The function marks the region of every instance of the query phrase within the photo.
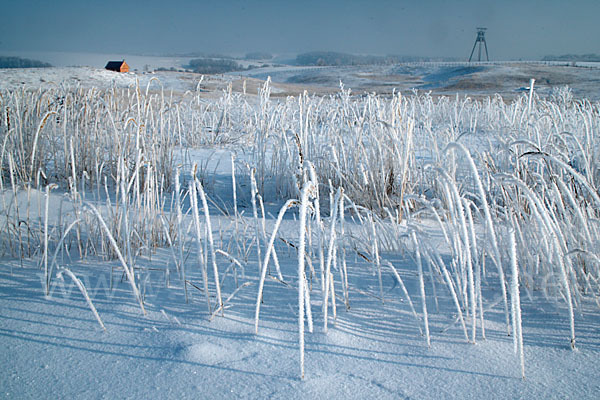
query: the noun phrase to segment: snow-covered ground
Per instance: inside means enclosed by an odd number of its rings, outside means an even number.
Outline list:
[[[0,270],[0,360],[3,366],[0,383],[5,398],[320,398],[405,398],[426,399],[449,398],[473,399],[492,398],[562,398],[595,399],[600,393],[600,319],[595,305],[586,305],[577,319],[581,339],[575,352],[567,344],[568,324],[554,303],[538,297],[523,302],[526,379],[520,377],[518,356],[512,352],[512,339],[506,335],[500,305],[486,304],[486,339],[474,344],[466,343],[451,319],[432,314],[431,328],[432,346],[428,348],[391,274],[384,274],[385,306],[361,291],[377,293],[377,280],[365,265],[352,283],[350,311],[339,309],[336,324],[323,333],[319,301],[314,301],[315,332],[306,336],[306,378],[299,380],[297,337],[297,291],[274,281],[267,282],[258,335],[254,334],[254,305],[257,287],[255,271],[247,271],[248,286],[240,290],[223,316],[209,321],[202,294],[193,288],[188,305],[178,287],[165,288],[163,271],[151,271],[146,291],[146,317],[142,315],[120,273],[115,272],[116,289],[109,289],[111,263],[90,261],[73,269],[85,283],[107,328],[106,333],[101,330],[74,284],[67,277],[55,287],[51,297],[45,298],[42,292],[43,275],[35,264],[4,261]],[[280,255],[285,277],[293,276],[295,265],[282,251]],[[169,264],[167,254],[154,257],[151,265],[164,270]],[[412,267],[405,262],[400,269],[404,276],[411,276]],[[409,291],[416,292],[415,277],[406,283]],[[441,294],[440,304],[448,302],[447,294]]]
[[[107,70],[102,67],[95,68],[89,67],[53,67],[49,68],[15,69],[0,69],[0,90],[5,89],[12,90],[19,89],[32,90],[54,88],[64,86],[74,89],[79,87],[87,89],[94,88],[108,88],[113,87],[122,88],[135,87],[137,82],[143,90],[150,83],[151,90],[158,90],[163,86],[167,92],[173,91],[182,93],[188,90],[195,90],[202,76],[197,74],[171,72],[167,71],[151,73],[119,73]],[[218,80],[224,85],[225,79]],[[207,84],[210,79],[205,78]]]
[[[507,98],[513,98],[528,86],[531,78],[536,79],[536,84],[540,93],[548,95],[554,88],[569,86],[577,97],[583,97],[593,100],[600,100],[600,63],[592,63],[580,64],[576,67],[561,63],[516,62],[480,63],[432,63],[413,63],[385,66],[310,67],[283,66],[257,69],[244,72],[244,76],[265,79],[270,76],[273,82],[304,85],[312,89],[322,87],[327,87],[334,90],[339,88],[340,81],[348,88],[352,88],[355,93],[374,92],[388,94],[394,91],[410,91],[414,89],[435,94],[451,95],[457,94],[482,97],[497,93]]]
[[[311,93],[333,93],[339,90],[341,81],[346,88],[352,88],[354,93],[368,93],[375,92],[388,95],[395,91],[405,92],[414,90],[444,95],[466,95],[478,97],[499,94],[508,99],[518,96],[528,87],[531,78],[536,79],[536,87],[540,94],[549,95],[553,89],[569,86],[576,97],[600,100],[600,63],[534,62],[515,62],[505,61],[476,63],[446,62],[422,62],[377,66],[307,67],[279,64],[276,57],[273,62],[264,67],[215,76],[211,78],[227,81],[241,81],[234,85],[234,90],[241,91],[243,79],[252,78],[263,81],[270,77],[274,85],[273,95],[296,95],[306,89]],[[36,59],[50,63],[56,67],[47,71],[40,70],[11,72],[0,70],[0,88],[17,88],[24,84],[29,87],[43,86],[48,82],[62,82],[99,87],[115,84],[120,85],[130,85],[134,82],[133,73],[126,77],[118,77],[103,70],[107,61],[125,59],[144,86],[152,76],[157,76],[166,88],[179,91],[195,89],[193,82],[200,79],[192,74],[156,71],[154,75],[143,73],[158,69],[183,68],[194,57],[63,52],[5,51],[2,55]],[[248,86],[249,93],[256,94],[256,84]],[[221,90],[226,87],[225,83],[211,90]],[[245,68],[249,61],[237,59]]]
[[[327,331],[324,327],[324,299],[319,273],[318,224],[314,203],[306,253],[309,306],[301,308],[312,311],[313,333],[308,324],[299,325],[299,213],[295,207],[285,215],[274,245],[281,272],[280,278],[272,257],[261,297],[257,249],[265,257],[275,218],[286,199],[273,195],[290,178],[283,169],[295,167],[296,157],[328,166],[326,147],[314,137],[337,128],[337,117],[357,114],[342,130],[347,150],[379,143],[360,136],[361,142],[352,142],[355,132],[397,132],[397,155],[410,148],[410,107],[394,104],[391,121],[371,120],[366,110],[381,110],[381,116],[388,103],[379,97],[271,100],[264,94],[255,96],[261,83],[253,80],[246,99],[241,81],[232,76],[206,77],[200,92],[195,92],[200,78],[192,73],[117,74],[96,67],[0,71],[0,90],[133,87],[137,79],[143,89],[154,76],[161,81],[166,93],[173,91],[175,102],[165,102],[155,94],[134,103],[134,95],[113,98],[125,108],[104,109],[106,102],[90,101],[98,111],[100,129],[89,122],[86,107],[62,108],[46,127],[34,120],[29,124],[38,129],[40,146],[74,147],[78,138],[68,140],[62,115],[77,115],[87,123],[81,126],[140,152],[141,166],[120,170],[127,185],[119,186],[119,173],[111,172],[111,154],[99,157],[107,163],[79,176],[80,193],[66,179],[48,197],[49,210],[44,212],[45,194],[31,186],[10,184],[15,166],[24,177],[39,157],[19,165],[17,142],[14,164],[3,160],[0,214],[3,259],[0,259],[0,394],[6,398],[597,398],[600,396],[600,316],[596,280],[572,296],[577,301],[574,319],[577,349],[571,350],[569,311],[557,268],[537,264],[535,268],[551,272],[540,281],[525,275],[516,290],[520,292],[525,380],[512,336],[508,335],[499,280],[488,252],[492,252],[474,185],[461,173],[459,204],[463,200],[477,222],[469,234],[478,240],[472,252],[480,255],[484,338],[480,321],[476,324],[475,344],[466,340],[450,288],[431,265],[421,286],[415,246],[403,244],[412,231],[439,252],[442,265],[458,270],[471,248],[461,253],[444,242],[441,226],[453,229],[454,209],[443,214],[443,223],[421,210],[394,224],[376,212],[364,211],[364,218],[377,221],[370,227],[348,203],[342,232],[331,215],[334,191],[328,201],[327,185],[321,182],[323,223],[330,225],[335,316],[330,299]],[[130,238],[117,237],[118,245],[130,265],[147,314],[143,315],[124,268],[110,248],[90,205],[103,210],[113,233],[131,225],[139,238],[152,229],[138,216],[155,206],[144,195],[153,193],[149,186],[133,194],[136,187],[150,182],[155,148],[175,146],[160,135],[164,132],[209,145],[194,148],[173,147],[174,164],[189,168],[182,172],[182,222],[173,217],[177,201],[171,190],[165,194],[165,205],[149,217],[184,228],[180,233],[173,226],[163,228],[176,234],[173,246],[165,244],[154,251],[142,243],[133,254],[127,254]],[[474,81],[511,76],[514,83],[534,77],[520,66],[397,66],[381,75],[380,69],[293,68],[259,71],[282,83],[277,90],[298,92],[308,81],[325,77],[318,85],[335,85],[336,76],[347,78],[346,88],[376,82],[426,85],[443,93],[465,76]],[[534,127],[539,120],[583,126],[568,104],[550,103],[563,113],[565,121],[531,118],[526,99],[512,107],[500,103],[486,107],[460,100],[462,119],[449,102],[427,103],[422,97],[411,104],[451,109],[450,118],[437,119],[437,113],[415,119],[419,132],[434,132],[432,136],[416,136],[414,145],[434,154],[433,147],[443,144],[443,135],[456,131],[457,141],[471,148],[500,148],[489,160],[497,180],[511,157],[502,158],[501,137],[493,142],[472,122],[494,118]],[[208,231],[213,232],[225,312],[208,312],[201,257],[206,265],[213,256]],[[65,269],[60,275],[51,275],[49,295],[45,296],[44,233],[49,233],[50,255],[57,254],[56,268],[69,268],[81,281],[107,330],[102,330],[83,295]],[[537,222],[531,215],[545,204],[554,214],[546,229],[568,220],[568,200],[555,204],[551,194],[519,216],[527,240]],[[209,198],[211,226],[202,210],[196,221],[187,190],[193,164]],[[251,170],[260,176],[262,167],[277,171],[264,179],[264,228],[253,218]],[[300,378],[299,326],[305,326],[305,379]],[[586,113],[587,135],[593,139],[598,127],[597,108]],[[591,213],[584,243],[597,243],[597,221]],[[211,306],[217,307],[217,285],[211,268],[207,282]],[[373,187],[376,171],[363,171],[357,188]],[[107,187],[84,185],[96,172],[108,178]],[[464,276],[464,300],[459,298],[470,335],[471,325]],[[91,153],[83,144],[69,156],[81,162]],[[142,146],[135,145],[138,123],[149,132]],[[495,89],[463,87],[460,92],[493,95]],[[509,272],[507,241],[501,241],[501,261]],[[70,221],[81,220],[81,232],[63,233]],[[368,156],[354,157],[359,166],[379,164]],[[0,126],[11,144],[17,129]],[[255,333],[256,300],[261,298],[258,333]],[[539,261],[553,245],[539,243]],[[390,175],[399,179],[402,170],[397,159]],[[579,190],[575,204],[593,202]],[[524,274],[533,270],[522,251]],[[235,213],[232,171],[237,173]],[[184,265],[188,302],[179,268]],[[68,167],[66,175],[79,164],[60,159]],[[347,260],[347,287],[340,276]],[[489,197],[496,185],[484,182]],[[466,232],[455,243],[469,243]],[[224,136],[221,147],[210,137]],[[239,97],[226,92],[230,82]],[[259,140],[275,140],[273,149]],[[118,193],[131,193],[122,204]],[[106,114],[113,111],[117,118],[109,122]],[[77,254],[82,242],[88,255]],[[554,70],[558,77],[573,71]],[[42,228],[47,215],[50,230]],[[589,83],[598,69],[590,69]],[[575,77],[589,76],[577,69]],[[97,232],[97,237],[86,237],[86,232]],[[56,131],[56,139],[43,136]],[[593,260],[587,266],[598,270]]]

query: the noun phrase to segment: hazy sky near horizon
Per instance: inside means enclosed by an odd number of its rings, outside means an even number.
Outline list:
[[[317,50],[327,50],[368,54],[388,54],[468,58],[476,36],[476,27],[487,27],[486,39],[491,59],[536,59],[546,54],[587,53],[600,53],[600,0],[495,0],[452,0],[296,0],[198,0],[120,0],[77,0],[5,0],[0,7],[4,16],[0,29],[0,51],[52,51],[142,54],[182,53],[194,51],[243,54],[252,51],[264,51],[274,53],[295,53]]]

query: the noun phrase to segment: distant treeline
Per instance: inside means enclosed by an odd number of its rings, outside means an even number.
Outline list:
[[[43,62],[36,60],[27,59],[18,57],[14,57],[0,56],[0,68],[4,69],[9,68],[41,68],[52,67],[52,65],[48,63]]]
[[[237,57],[225,54],[216,53],[194,52],[190,52],[186,53],[181,53],[167,54],[167,56],[178,57],[189,57],[205,59],[219,59],[234,60],[238,59],[251,60],[270,60],[274,57],[271,53],[265,52],[251,52],[247,53],[242,57]]]
[[[225,54],[217,53],[195,52],[190,52],[186,53],[176,53],[168,54],[165,56],[174,57],[190,57],[208,59],[208,58],[217,59],[235,59],[235,57]]]
[[[549,55],[542,58],[542,61],[563,61],[584,62],[600,62],[600,55],[594,54],[585,54],[581,55],[569,54],[564,55],[558,55],[560,56],[553,55]]]
[[[386,65],[407,62],[445,61],[453,61],[456,59],[446,58],[438,58],[392,55],[381,56],[367,55],[357,55],[346,53],[342,53],[330,51],[315,51],[297,55],[296,60],[296,64],[302,66],[341,66],[364,65]]]
[[[198,58],[200,59],[191,59],[189,63],[185,68],[196,73],[209,74],[221,74],[231,72],[248,70],[258,68],[256,65],[249,65],[246,67],[231,59]]]
[[[199,58],[190,60],[189,65],[185,67],[192,70],[193,72],[205,74],[217,74],[230,72],[235,71],[243,70],[243,67],[235,61],[228,59]]]
[[[244,58],[247,60],[270,60],[274,57],[271,53],[265,52],[251,52],[246,54]]]

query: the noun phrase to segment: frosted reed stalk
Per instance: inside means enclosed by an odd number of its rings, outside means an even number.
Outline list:
[[[519,274],[517,262],[515,231],[511,228],[509,232],[509,238],[510,254],[512,273],[512,283],[511,288],[512,300],[514,311],[513,323],[516,328],[516,338],[520,360],[522,378],[525,379],[525,371],[524,356],[523,343],[522,330],[521,309],[519,289]]]
[[[235,164],[235,155],[231,152],[231,165],[232,171],[231,175],[232,179],[232,193],[233,201],[234,219],[235,235],[236,250],[240,251],[239,244],[239,224],[238,219],[237,196],[237,187],[236,183]]]
[[[315,217],[318,226],[317,233],[317,243],[319,255],[319,263],[321,278],[321,290],[323,294],[325,291],[325,286],[324,279],[325,281],[324,260],[324,248],[323,250],[324,242],[324,227],[320,212],[320,202],[317,177],[313,163],[308,162],[310,179],[315,185],[315,197],[314,201]]]
[[[190,201],[192,208],[195,229],[196,231],[197,255],[202,274],[204,288],[209,316],[211,313],[211,306],[210,297],[208,289],[208,279],[206,261],[205,263],[204,256],[201,229],[197,200],[197,195],[196,191],[195,178],[196,165],[194,164],[192,175],[193,179],[189,183],[189,187]],[[183,283],[187,285],[187,282]]]
[[[221,313],[223,316],[223,305],[219,280],[219,276],[218,269],[216,261],[216,256],[212,231],[212,226],[206,196],[201,183],[198,179],[195,179],[196,184],[196,188],[200,195],[204,211],[206,224],[209,248],[211,253],[211,258],[217,294],[217,307],[221,307]]]
[[[262,301],[262,296],[267,269],[268,264],[271,253],[273,249],[274,242],[277,236],[278,230],[286,211],[290,208],[299,202],[296,200],[292,199],[288,200],[280,210],[268,244],[261,272],[258,291],[257,300],[255,311],[255,333],[258,333],[258,325],[259,321],[260,305]]]
[[[465,220],[463,226],[463,234],[465,237],[465,251],[467,271],[470,303],[472,330],[472,342],[476,343],[476,322],[477,306],[475,290],[475,283],[473,267],[473,259],[472,255],[475,251],[471,249],[476,245],[470,240],[475,238],[474,234],[471,213],[468,204],[465,204],[464,206],[468,221],[471,226],[471,237],[470,239]]]
[[[33,177],[35,161],[35,155],[39,136],[46,122],[51,115],[56,115],[58,112],[52,111],[46,113],[39,125],[36,131],[33,142],[32,146],[31,159],[29,175],[30,180]]]
[[[178,246],[179,256],[179,261],[176,265],[181,279],[182,279],[183,283],[184,292],[186,303],[188,302],[188,298],[186,278],[185,269],[185,263],[183,253],[183,233],[181,227],[183,220],[181,205],[180,171],[180,166],[177,166],[175,173],[175,191],[176,211],[177,233]]]
[[[402,280],[395,267],[391,263],[386,261],[384,264],[389,266],[402,289],[404,295],[408,302],[413,315],[417,322],[417,326],[421,335],[423,335],[423,331],[421,327],[421,321],[417,314],[412,301],[408,292]]]
[[[309,333],[313,333],[313,322],[310,297],[310,292],[309,288],[308,281],[304,275],[303,284],[305,292],[304,297],[305,309],[308,326]]]
[[[575,329],[573,303],[573,297],[567,274],[565,263],[564,254],[561,250],[561,245],[558,239],[547,211],[536,194],[523,182],[516,178],[512,177],[508,179],[522,189],[529,200],[533,214],[541,221],[541,225],[548,233],[558,255],[557,259],[562,283],[565,290],[565,299],[569,310],[570,330],[571,335],[570,340],[571,349],[575,350]]]
[[[455,289],[454,284],[450,275],[440,255],[429,245],[429,250],[433,253],[434,257],[446,280],[447,285],[451,293],[455,306],[457,310],[458,317],[461,323],[466,341],[469,342],[469,338],[467,328],[463,316],[461,305]]]
[[[346,259],[346,249],[344,241],[345,230],[344,213],[344,194],[343,188],[337,188],[340,195],[339,206],[340,233],[341,243],[341,256],[342,268],[341,270],[343,274],[342,285],[344,296],[346,308],[347,310],[350,309],[349,297],[348,284],[348,279]]]
[[[57,185],[51,184],[46,186],[45,204],[44,231],[44,250],[43,257],[45,277],[45,288],[46,296],[50,295],[49,294],[49,289],[51,276],[49,275],[48,266],[48,226],[49,210],[49,206],[50,190]]]
[[[528,116],[531,114],[532,110],[533,99],[534,87],[535,79],[530,79],[530,83],[528,101],[528,107],[527,112]]]
[[[505,309],[505,318],[507,333],[510,333],[510,328],[507,296],[504,272],[501,263],[501,259],[496,235],[486,195],[477,169],[469,151],[460,143],[449,143],[446,151],[453,148],[461,150],[465,155],[473,175],[480,198],[486,222],[486,227],[488,231],[489,239],[491,240],[493,255],[494,255],[493,259],[497,268],[500,280],[502,293]]]
[[[375,227],[374,218],[371,212],[369,215],[369,219],[371,227],[371,232],[373,237],[372,242],[372,250],[374,259],[377,269],[377,273],[380,292],[380,298],[383,305],[385,303],[384,299],[382,279],[381,272],[381,267],[379,253],[379,249],[377,233]]]
[[[340,198],[340,190],[336,194],[332,211],[330,226],[329,242],[325,270],[325,287],[323,299],[323,305],[324,331],[327,332],[328,328],[327,326],[328,322],[328,307],[331,283],[332,276],[330,272],[331,268],[331,264],[334,256],[334,251],[336,235],[335,227],[336,223],[336,215],[337,205]]]
[[[59,274],[64,272],[74,281],[84,297],[93,314],[100,325],[105,332],[106,328],[101,319],[90,297],[89,296],[85,287],[79,278],[77,278],[73,272],[66,268],[61,268]]]
[[[419,280],[419,287],[421,296],[423,316],[424,320],[425,331],[427,346],[429,347],[431,346],[429,330],[428,321],[428,317],[426,301],[425,289],[424,284],[422,262],[419,244],[415,231],[413,230],[410,234],[412,240],[415,247],[415,252],[418,270]]]
[[[264,243],[268,242],[267,241],[266,231],[265,212],[262,196],[259,194],[257,194],[257,199],[259,200],[259,204],[261,212],[261,232]],[[272,252],[272,256],[278,278],[283,281],[283,278],[278,258],[277,253],[273,247]],[[260,268],[260,262],[259,265]]]
[[[135,282],[135,278],[133,268],[129,268],[113,236],[107,226],[98,210],[92,205],[88,204],[90,208],[94,213],[98,219],[102,227],[107,235],[110,242],[115,252],[125,271],[134,295],[138,301],[143,314],[146,314],[142,299]]]
[[[301,192],[301,197],[299,217],[300,221],[298,256],[298,312],[299,334],[300,360],[301,379],[304,379],[304,316],[305,300],[304,296],[305,292],[304,284],[305,276],[304,272],[305,266],[305,249],[306,229],[307,209],[310,195],[313,190],[313,183],[309,181],[304,186]]]
[[[50,286],[54,265],[56,265],[56,259],[66,237],[73,227],[81,221],[77,219],[71,223],[67,228],[63,234],[57,245],[55,250],[51,261],[49,265],[50,270],[49,271],[49,279],[48,283]]]
[[[253,211],[253,215],[255,224],[255,233],[256,239],[257,255],[259,272],[260,274],[261,254],[260,241],[259,226],[258,215],[256,202],[257,190],[258,192],[257,185],[255,175],[256,169],[252,167],[251,172],[251,202]]]

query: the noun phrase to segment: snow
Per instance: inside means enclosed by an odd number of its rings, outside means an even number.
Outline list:
[[[596,398],[600,392],[600,373],[597,361],[600,354],[600,319],[596,313],[585,313],[577,318],[581,329],[579,351],[572,352],[564,339],[568,334],[568,326],[550,303],[524,301],[523,328],[527,379],[520,378],[518,357],[512,353],[512,338],[505,336],[500,307],[487,312],[487,339],[475,345],[464,342],[456,328],[440,333],[451,321],[438,318],[432,325],[432,348],[427,348],[396,288],[390,275],[385,274],[386,307],[373,304],[378,300],[353,292],[351,311],[338,311],[338,322],[325,334],[317,327],[315,333],[306,335],[306,378],[300,381],[297,372],[297,323],[292,311],[296,291],[279,284],[267,282],[259,335],[253,333],[253,300],[256,284],[244,289],[223,316],[208,322],[200,294],[194,295],[190,304],[185,304],[180,291],[163,289],[159,284],[146,298],[148,316],[142,316],[125,283],[120,283],[111,294],[105,282],[94,281],[91,270],[99,267],[93,263],[77,267],[79,274],[90,273],[86,286],[95,289],[94,302],[108,329],[102,332],[72,283],[67,281],[47,299],[42,294],[38,269],[31,265],[20,268],[15,261],[3,264],[0,276],[1,361],[4,369],[0,379],[3,394],[8,398],[36,397],[89,398],[147,398],[151,397],[264,398],[371,398]],[[377,281],[367,273],[362,288],[367,289]],[[288,273],[295,267],[289,261],[285,263]],[[165,260],[155,260],[153,264],[160,266]],[[317,306],[312,312],[319,315]]]
[[[535,78],[538,92],[547,95],[552,89],[568,85],[576,96],[595,100],[599,100],[600,76],[599,71],[600,63],[579,64],[575,67],[562,63],[520,62],[452,63],[432,62],[410,63],[386,66],[366,66],[314,67],[280,66],[256,69],[244,72],[243,76],[265,79],[270,76],[274,83],[300,84],[313,89],[326,87],[332,90],[337,90],[341,80],[347,88],[352,88],[354,93],[369,92],[390,93],[394,90],[401,91],[419,90],[436,94],[453,95],[486,96],[497,93],[506,98],[512,98],[519,94],[519,89],[528,85],[530,78]]]
[[[347,311],[340,299],[341,287],[337,287],[337,319],[330,319],[328,332],[323,332],[322,298],[316,289],[310,293],[315,332],[305,332],[305,379],[299,378],[298,325],[298,267],[296,250],[279,240],[275,245],[285,283],[269,278],[265,282],[258,334],[253,333],[259,277],[255,254],[251,251],[238,291],[231,273],[223,277],[223,299],[229,298],[223,316],[208,313],[193,247],[186,262],[190,299],[187,304],[169,249],[161,249],[150,257],[144,250],[136,258],[136,275],[148,314],[143,316],[118,261],[96,258],[78,259],[61,253],[60,265],[67,265],[83,282],[107,329],[102,331],[78,289],[68,276],[54,279],[49,297],[43,296],[44,274],[40,268],[41,250],[21,261],[6,254],[0,261],[0,395],[9,398],[357,398],[432,398],[563,398],[594,399],[600,397],[600,314],[593,300],[584,297],[574,318],[577,329],[577,351],[571,351],[566,306],[540,291],[521,292],[525,377],[521,378],[519,356],[513,352],[513,339],[506,334],[502,296],[493,274],[486,283],[484,300],[486,339],[481,338],[479,327],[476,344],[466,342],[454,313],[452,298],[446,287],[438,284],[438,307],[429,293],[427,300],[431,346],[427,346],[400,287],[389,269],[382,268],[384,305],[379,297],[379,281],[371,265],[353,253],[348,255],[350,307]],[[36,88],[56,84],[108,87],[147,84],[152,76],[158,76],[165,88],[182,93],[194,86],[194,78],[183,74],[118,74],[88,67],[0,71],[0,89]],[[231,153],[235,154],[241,165],[253,157],[241,146],[191,149],[185,156],[190,163],[197,162],[206,174],[205,188],[215,203],[231,211]],[[382,252],[381,257],[397,267],[417,310],[423,310],[417,264],[408,254]],[[211,206],[212,231],[219,244],[234,239],[233,218]],[[240,182],[240,223],[253,233],[248,182]],[[429,76],[430,82],[449,82],[462,75],[485,74],[488,68],[473,70],[439,69]],[[65,188],[52,193],[49,218],[55,225],[60,213],[74,215],[73,207],[62,204]],[[297,239],[298,232],[297,210],[282,222],[282,237]],[[440,231],[430,220],[420,226],[447,258]],[[267,236],[274,222],[273,216],[284,202],[267,203]],[[34,190],[29,200],[36,205],[44,202],[44,196]],[[349,217],[344,228],[350,231],[359,229]],[[431,292],[431,281],[426,271],[424,291]],[[510,74],[513,66],[491,67]],[[26,203],[26,193],[21,191],[17,202]],[[31,220],[42,217],[33,206]],[[340,69],[324,69],[336,75]],[[4,192],[4,205],[11,194]],[[318,288],[318,280],[308,282]],[[399,228],[409,232],[406,223]]]
[[[122,88],[135,87],[137,83],[144,89],[150,84],[152,89],[160,89],[161,86],[178,92],[195,89],[196,85],[200,79],[201,75],[193,74],[164,72],[148,73],[119,73],[106,70],[102,67],[98,68],[86,67],[53,67],[49,68],[15,69],[0,69],[0,89],[13,90],[22,88],[30,90],[54,88],[60,85],[73,88],[81,87],[86,89],[93,88],[104,88],[115,87]]]

